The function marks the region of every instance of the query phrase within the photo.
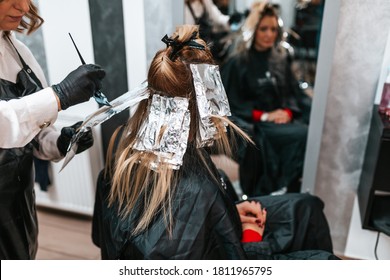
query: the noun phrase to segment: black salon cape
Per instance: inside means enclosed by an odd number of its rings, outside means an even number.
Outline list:
[[[221,77],[227,94],[232,115],[231,120],[250,135],[256,144],[257,150],[250,147],[246,148],[246,143],[240,143],[236,160],[240,166],[240,181],[243,192],[250,196],[266,195],[285,187],[291,192],[299,192],[299,179],[302,175],[309,117],[310,116],[311,100],[301,89],[291,70],[291,60],[289,54],[280,47],[261,52],[252,49],[242,54],[231,57],[221,68]],[[254,122],[252,118],[253,109],[269,112],[279,109],[289,109],[293,115],[293,121],[285,124],[278,124],[271,122]]]
[[[267,112],[282,108],[287,108],[291,110],[294,119],[301,119],[305,124],[309,122],[311,103],[311,98],[307,96],[301,88],[292,71],[291,58],[283,48],[273,48],[266,51],[260,52],[253,49],[244,54],[233,56],[224,64],[221,67],[221,77],[229,99],[229,104],[233,115],[247,122],[252,122],[252,110],[255,109]],[[270,77],[266,78],[266,72],[269,72]]]
[[[99,174],[93,220],[92,238],[94,243],[101,248],[101,259],[254,259],[321,259],[336,258],[331,254],[332,248],[328,226],[322,212],[323,204],[318,198],[303,194],[294,194],[283,197],[264,197],[264,204],[268,210],[267,227],[271,231],[264,236],[265,242],[240,243],[242,229],[235,203],[230,199],[223,184],[213,179],[195,154],[187,151],[180,172],[181,179],[178,183],[173,204],[174,225],[171,238],[168,233],[161,215],[157,216],[147,230],[135,236],[131,236],[131,232],[137,220],[137,213],[132,212],[129,217],[122,219],[117,215],[117,206],[109,207],[107,199],[110,187],[108,180],[104,178],[103,173]],[[305,205],[315,205],[315,211],[300,212],[300,208]],[[208,156],[207,161],[214,174],[220,179],[219,173]],[[302,215],[297,219],[293,217],[297,214]],[[292,252],[307,249],[307,251]]]

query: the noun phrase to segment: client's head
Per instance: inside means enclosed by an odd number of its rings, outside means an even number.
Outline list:
[[[176,182],[179,178],[182,160],[187,150],[192,149],[196,151],[200,159],[204,162],[203,157],[202,147],[214,144],[220,152],[230,152],[230,147],[226,130],[227,123],[237,129],[227,118],[230,111],[220,78],[218,68],[214,63],[210,50],[205,42],[199,38],[197,26],[189,25],[178,27],[171,37],[165,36],[162,40],[167,47],[157,52],[151,63],[147,78],[149,98],[140,102],[135,112],[124,128],[116,151],[114,160],[109,168],[112,174],[112,187],[110,197],[110,203],[118,203],[120,214],[124,216],[129,214],[135,209],[141,213],[141,217],[133,232],[135,233],[145,230],[157,213],[163,213],[168,229],[171,230],[172,222],[170,201],[175,191]],[[138,208],[138,202],[142,196],[142,210]],[[110,144],[115,142],[114,136]],[[107,162],[112,163],[109,158]]]

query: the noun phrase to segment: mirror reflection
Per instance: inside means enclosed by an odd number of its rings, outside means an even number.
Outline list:
[[[313,92],[324,1],[320,0],[310,1],[306,0],[294,1],[258,1],[186,0],[185,5],[184,22],[190,24],[199,24],[201,36],[208,41],[216,61],[220,66],[222,79],[228,96],[232,113],[231,120],[250,135],[256,144],[256,148],[240,142],[233,159],[238,166],[238,179],[240,188],[243,193],[250,196],[258,195],[277,194],[300,191],[301,186],[307,136]]]

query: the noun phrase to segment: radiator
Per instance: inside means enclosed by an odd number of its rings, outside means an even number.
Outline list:
[[[57,163],[50,163],[50,169],[49,171],[52,184],[48,187],[48,191],[42,191],[37,183],[35,186],[37,205],[71,212],[91,216],[92,216],[95,196],[96,180],[99,172],[103,167],[103,159],[100,132],[100,126],[93,127],[94,145],[89,149],[75,156],[61,172],[59,172],[63,164],[63,160]],[[57,120],[55,127],[60,130],[64,126],[70,126],[81,119],[67,116]]]

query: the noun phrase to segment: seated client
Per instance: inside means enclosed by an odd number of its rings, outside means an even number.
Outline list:
[[[322,211],[323,205],[319,199],[306,193],[256,199],[236,203],[228,194],[229,182],[225,182],[204,148],[214,144],[229,153],[230,147],[226,133],[228,124],[231,132],[236,131],[244,137],[248,137],[227,119],[230,111],[219,73],[206,43],[198,37],[197,26],[186,25],[178,28],[171,37],[166,36],[162,39],[168,46],[156,53],[148,73],[147,86],[138,94],[148,94],[149,98],[140,102],[135,112],[128,122],[113,135],[106,168],[99,175],[93,221],[93,242],[101,248],[102,259],[277,259],[334,258],[328,225]]]

